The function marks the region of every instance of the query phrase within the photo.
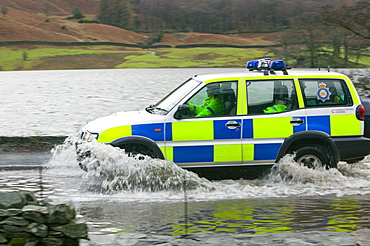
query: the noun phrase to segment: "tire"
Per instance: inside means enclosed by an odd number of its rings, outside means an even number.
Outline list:
[[[318,146],[305,146],[301,148],[299,148],[296,152],[296,154],[294,160],[300,164],[302,164],[307,167],[309,168],[316,169],[324,168],[328,169],[331,168],[335,168],[337,167],[336,163],[334,164],[333,165],[331,155],[329,152]]]

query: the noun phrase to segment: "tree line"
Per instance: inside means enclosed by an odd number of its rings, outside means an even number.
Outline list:
[[[196,0],[101,0],[97,17],[100,23],[111,25],[135,31],[152,33],[151,43],[160,42],[163,32],[195,32],[224,34],[249,32],[254,33],[268,32],[273,33],[279,33],[275,41],[284,48],[273,50],[278,56],[293,60],[299,65],[309,62],[308,66],[317,67],[321,61],[328,57],[338,65],[343,65],[353,58],[359,59],[364,53],[369,45],[370,33],[370,0],[303,0],[299,1],[293,0]]]
[[[298,18],[310,16],[317,24],[322,20],[318,19],[322,14],[331,8],[335,16],[341,14],[343,10],[356,6],[368,11],[365,5],[369,5],[369,0],[352,1],[350,0],[303,0],[299,1],[293,0],[205,0],[200,1],[196,0],[100,0],[98,18],[101,23],[139,31],[144,31],[163,30],[177,32],[229,33],[252,32],[276,32],[291,28]],[[347,11],[352,17],[357,15],[358,11],[351,13]],[[346,16],[341,16],[341,18],[346,18]]]

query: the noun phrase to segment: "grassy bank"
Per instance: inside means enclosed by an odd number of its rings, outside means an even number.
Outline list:
[[[184,49],[166,48],[146,50],[135,48],[125,49],[107,46],[101,47],[70,47],[66,48],[56,47],[44,47],[38,46],[33,48],[17,47],[0,47],[0,51],[1,55],[0,64],[1,69],[5,71],[20,70],[37,70],[60,69],[68,69],[131,68],[172,68],[195,67],[238,67],[243,66],[247,60],[255,59],[266,56],[271,56],[267,50],[258,49],[222,48],[188,48]]]
[[[248,60],[258,59],[264,57],[273,57],[273,54],[266,48],[161,48],[146,50],[138,48],[133,48],[110,46],[89,46],[59,47],[49,46],[49,47],[33,45],[31,46],[20,45],[18,46],[6,46],[0,47],[1,58],[0,59],[0,69],[6,71],[29,70],[48,70],[71,69],[103,69],[126,68],[173,68],[196,67],[243,67]],[[365,56],[357,61],[351,61],[361,63],[366,67],[370,67],[370,57]],[[325,63],[320,65],[325,67]]]

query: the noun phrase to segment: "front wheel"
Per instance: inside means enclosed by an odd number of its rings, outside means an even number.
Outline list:
[[[334,164],[331,162],[330,153],[321,148],[317,146],[306,146],[297,150],[294,160],[298,163],[303,165],[309,168],[315,169],[326,168],[335,168],[337,167],[336,163]]]

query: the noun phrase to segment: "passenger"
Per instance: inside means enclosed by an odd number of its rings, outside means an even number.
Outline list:
[[[202,105],[195,105],[190,103],[184,104],[186,105],[181,105],[181,111],[183,112],[184,109],[188,111],[186,115],[198,117],[204,117],[215,116],[224,115],[225,113],[225,106],[223,102],[223,97],[220,90],[220,85],[218,84],[211,84],[207,86],[207,93],[208,97],[203,101]],[[188,110],[186,109],[184,108],[188,108]]]
[[[262,111],[265,113],[274,113],[287,111],[288,107],[287,105],[289,100],[288,99],[288,91],[287,86],[283,85],[279,86],[281,87],[276,88],[276,90],[274,93],[274,98],[276,98],[277,99],[273,106],[268,107]]]
[[[262,111],[264,111],[264,113],[274,113],[287,111],[287,106],[283,104],[275,104],[275,105],[268,107]]]

